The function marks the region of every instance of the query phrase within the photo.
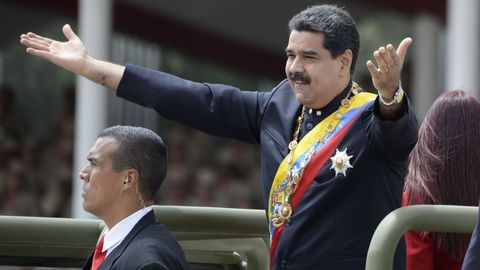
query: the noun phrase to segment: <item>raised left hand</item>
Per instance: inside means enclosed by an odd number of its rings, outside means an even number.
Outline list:
[[[371,60],[366,61],[367,67],[371,75],[373,84],[378,92],[387,102],[393,100],[395,93],[399,86],[401,72],[403,67],[403,65],[407,50],[412,42],[411,38],[408,37],[403,39],[399,45],[397,51],[391,43],[374,51],[373,55],[376,61],[378,69]]]

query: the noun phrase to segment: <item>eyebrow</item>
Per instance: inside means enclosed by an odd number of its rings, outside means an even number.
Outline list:
[[[314,50],[312,49],[302,50],[303,55],[312,56],[319,56],[319,54]],[[287,54],[292,53],[293,53],[293,50],[292,49],[286,48],[285,51]]]
[[[304,50],[303,53],[304,55],[313,56],[318,56],[318,55],[317,51],[313,50]]]
[[[87,156],[87,160],[91,162],[98,162],[98,158],[93,157],[89,156],[88,158]]]

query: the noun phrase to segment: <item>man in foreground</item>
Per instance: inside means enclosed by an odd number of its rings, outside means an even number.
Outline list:
[[[82,269],[152,269],[167,270],[179,269],[184,270],[189,269],[181,247],[165,226],[156,222],[152,206],[152,198],[165,178],[167,167],[166,148],[161,138],[152,131],[144,128],[124,126],[115,126],[102,131],[87,157],[88,162],[80,173],[80,178],[84,181],[83,188],[83,206],[85,210],[95,215],[104,221],[108,229],[100,238],[95,251],[88,259]]]

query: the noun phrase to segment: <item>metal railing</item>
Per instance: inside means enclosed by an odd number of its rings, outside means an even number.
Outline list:
[[[192,266],[204,267],[209,265],[214,269],[244,269],[261,270],[268,269],[268,229],[264,210],[176,206],[154,206],[156,217],[161,223],[166,224],[179,241],[187,256],[187,259]],[[67,267],[81,267],[86,257],[91,253],[104,226],[102,221],[60,218],[23,217],[13,216],[0,216],[0,265],[21,265]],[[477,207],[425,205],[416,205],[397,209],[385,217],[377,228],[371,240],[366,263],[366,270],[381,270],[392,269],[395,248],[404,233],[409,230],[414,230],[471,233],[475,225],[478,211]]]
[[[403,234],[407,231],[411,230],[437,232],[446,232],[471,233],[475,226],[478,213],[478,207],[457,206],[443,205],[415,205],[400,208],[392,212],[384,218],[377,228],[372,238],[367,255],[366,266],[366,270],[383,270],[392,269],[394,253],[397,245]]]
[[[192,266],[212,265],[212,269],[246,269],[261,270],[268,269],[269,250],[267,221],[264,210],[199,207],[174,206],[153,206],[158,221],[166,225],[179,241],[186,254],[187,259]],[[81,267],[84,261],[94,248],[99,235],[104,228],[103,222],[96,220],[87,220],[63,218],[22,217],[12,216],[0,216],[0,264],[7,265],[51,266],[60,267]]]

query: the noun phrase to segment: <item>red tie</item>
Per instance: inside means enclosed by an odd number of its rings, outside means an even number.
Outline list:
[[[104,252],[102,252],[104,240],[104,236],[102,236],[99,241],[94,252],[92,266],[91,270],[97,270],[97,269],[103,261],[107,253],[106,251]]]

